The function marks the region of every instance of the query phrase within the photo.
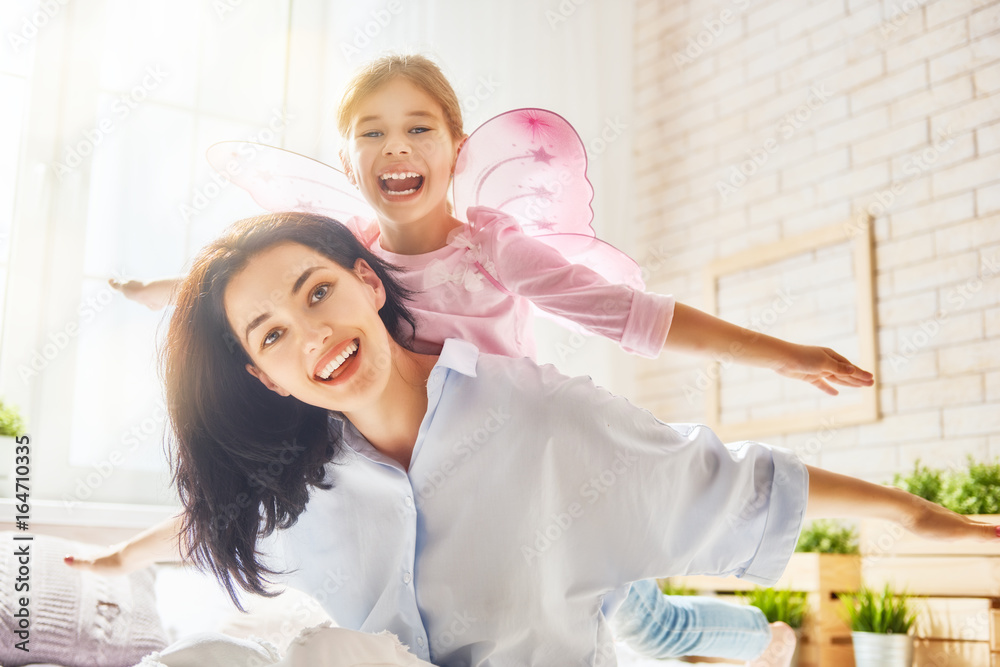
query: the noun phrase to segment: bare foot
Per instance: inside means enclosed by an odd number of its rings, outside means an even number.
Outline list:
[[[770,624],[772,635],[771,642],[759,657],[747,663],[747,667],[789,667],[796,648],[796,639],[794,630],[782,621]]]
[[[146,282],[135,280],[121,281],[111,277],[108,282],[111,287],[120,292],[127,298],[143,305],[152,310],[160,310],[171,304],[173,300],[173,292],[179,280],[175,278],[160,279]]]

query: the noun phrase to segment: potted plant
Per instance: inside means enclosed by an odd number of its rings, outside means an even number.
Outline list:
[[[906,594],[894,594],[887,584],[881,593],[865,587],[856,593],[841,596],[849,625],[851,629],[856,667],[912,667],[915,640],[909,633],[915,623],[916,615]]]
[[[12,497],[14,489],[10,472],[13,468],[15,459],[15,439],[24,434],[25,429],[23,420],[17,407],[0,400],[0,497]]]
[[[809,607],[809,601],[806,593],[793,591],[789,589],[762,588],[757,587],[741,595],[746,603],[756,607],[762,611],[767,619],[768,623],[783,622],[790,626],[796,633],[796,648],[789,666],[794,667],[798,664],[802,632],[802,626]]]
[[[661,592],[665,595],[690,596],[698,595],[699,591],[693,588],[677,584],[670,578],[666,578],[657,580]]]
[[[986,463],[978,463],[970,454],[967,469],[947,471],[921,466],[917,460],[913,473],[906,476],[895,474],[893,481],[893,485],[926,499],[939,504],[957,513],[965,515],[991,515],[1000,514],[1000,462]]]
[[[856,530],[851,526],[835,520],[815,520],[802,529],[795,551],[800,552],[855,555],[859,553],[858,535]]]
[[[14,406],[6,403],[0,398],[0,436],[6,441],[10,441],[24,433],[24,423],[19,410]]]

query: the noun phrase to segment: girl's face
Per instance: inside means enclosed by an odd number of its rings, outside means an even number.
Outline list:
[[[378,315],[386,297],[381,282],[366,262],[359,260],[353,270],[347,270],[326,256],[298,243],[286,242],[274,246],[256,255],[244,269],[233,277],[224,293],[224,307],[231,329],[253,361],[246,369],[271,389],[282,395],[291,395],[307,404],[347,413],[369,406],[380,396],[388,381],[391,357],[391,339]]]
[[[404,77],[396,77],[379,88],[360,103],[352,125],[346,148],[347,158],[345,165],[349,176],[382,220],[398,224],[417,223],[427,216],[447,216],[447,193],[459,146],[453,139],[445,122],[440,104]]]

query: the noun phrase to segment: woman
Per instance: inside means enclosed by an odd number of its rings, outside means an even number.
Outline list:
[[[750,442],[728,450],[705,426],[669,426],[581,378],[568,378],[528,360],[482,355],[470,344],[450,340],[439,356],[416,354],[405,347],[413,326],[390,270],[333,220],[304,214],[284,214],[242,221],[201,253],[180,291],[167,342],[166,371],[170,417],[178,442],[176,478],[185,510],[184,551],[214,572],[235,598],[236,587],[267,595],[269,580],[324,593],[324,607],[340,625],[357,630],[395,632],[419,657],[437,664],[615,664],[608,628],[600,609],[606,595],[636,579],[687,573],[736,574],[765,585],[778,579],[791,553],[806,509],[818,516],[876,516],[901,521],[926,536],[996,538],[996,527],[977,524],[905,493],[804,466],[789,453]]]

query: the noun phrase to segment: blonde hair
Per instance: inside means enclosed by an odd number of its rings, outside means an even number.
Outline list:
[[[397,77],[404,77],[440,104],[444,119],[453,140],[459,141],[464,135],[461,108],[456,93],[438,66],[431,60],[421,55],[389,55],[377,59],[359,68],[347,84],[337,114],[337,129],[343,139],[348,140],[352,122],[362,101],[383,85]]]

